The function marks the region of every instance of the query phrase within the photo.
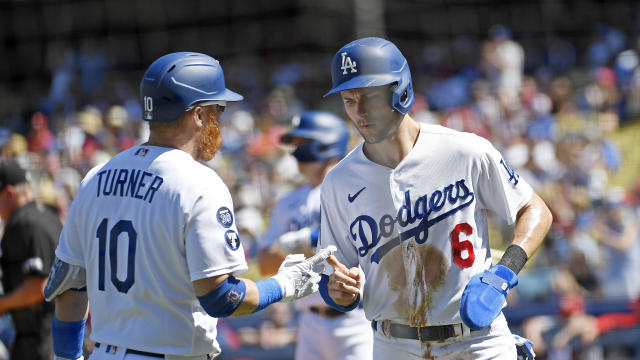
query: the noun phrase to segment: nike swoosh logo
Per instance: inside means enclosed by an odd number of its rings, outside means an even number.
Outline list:
[[[364,187],[361,189],[352,196],[351,194],[348,194],[348,200],[351,204],[356,198],[366,187]]]

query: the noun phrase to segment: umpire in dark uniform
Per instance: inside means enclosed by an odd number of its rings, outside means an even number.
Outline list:
[[[30,185],[28,184],[25,171],[15,163],[1,163],[0,168],[0,216],[5,224],[4,233],[0,244],[2,253],[0,260],[2,271],[2,283],[6,294],[0,298],[0,313],[10,312],[16,331],[16,339],[11,351],[11,359],[50,360],[53,356],[51,333],[51,325],[54,308],[53,303],[44,303],[43,290],[54,259],[54,252],[57,245],[62,225],[56,213],[50,208],[35,201]]]

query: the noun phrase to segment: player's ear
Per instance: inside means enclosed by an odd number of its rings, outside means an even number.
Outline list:
[[[198,106],[197,106],[193,109],[193,113],[192,117],[196,124],[196,126],[200,128],[200,127],[204,126],[204,125],[206,118],[206,113],[204,107]]]

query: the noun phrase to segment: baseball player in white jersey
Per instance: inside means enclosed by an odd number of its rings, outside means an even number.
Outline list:
[[[293,155],[297,161],[300,172],[309,182],[305,185],[287,194],[279,200],[272,213],[269,228],[260,241],[259,263],[263,275],[273,275],[288,252],[309,252],[316,246],[320,227],[320,186],[327,172],[346,154],[349,137],[349,133],[343,121],[331,113],[320,111],[308,111],[294,118],[294,128],[281,137],[281,142],[296,146]],[[318,293],[294,302],[295,308],[301,312],[298,324],[298,333],[295,356],[296,360],[363,360],[372,359],[373,340],[371,326],[364,316],[364,312],[360,307],[350,312],[342,312],[326,305]]]
[[[51,271],[45,291],[46,300],[56,299],[56,311],[52,329],[56,359],[82,359],[81,347],[86,313],[91,302],[91,338],[96,344],[90,360],[163,358],[168,359],[211,359],[220,352],[216,337],[216,318],[249,314],[278,301],[289,301],[315,292],[320,276],[310,269],[329,255],[330,250],[321,251],[318,257],[305,260],[301,254],[288,257],[274,277],[257,283],[234,276],[247,269],[241,242],[237,234],[232,199],[226,186],[213,170],[197,162],[210,160],[221,145],[219,121],[227,101],[239,101],[243,96],[226,89],[222,69],[216,60],[204,54],[183,52],[165,55],[154,62],[145,73],[141,86],[144,115],[150,126],[149,142],[120,153],[108,162],[91,170],[85,178],[73,202],[56,251],[57,260]]]
[[[320,281],[320,292],[327,304],[344,311],[354,308],[362,296],[365,312],[374,329],[374,359],[516,359],[516,346],[501,310],[505,303],[508,290],[517,284],[517,274],[542,241],[551,223],[551,214],[544,203],[524,180],[505,163],[500,154],[488,141],[473,134],[458,132],[439,126],[419,124],[407,114],[413,103],[413,93],[408,63],[395,45],[381,38],[363,38],[348,44],[338,51],[332,63],[333,87],[329,93],[339,93],[347,113],[365,140],[327,174],[321,189],[321,226],[319,246],[335,245],[339,250],[327,260],[334,268]],[[498,264],[492,267],[488,238],[487,211],[491,211],[515,225],[513,241]]]

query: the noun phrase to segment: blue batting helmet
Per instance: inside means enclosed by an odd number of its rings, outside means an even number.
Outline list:
[[[368,87],[374,87],[395,83],[398,85],[393,89],[392,102],[392,107],[397,111],[403,114],[407,113],[413,105],[414,99],[410,70],[407,61],[397,47],[393,43],[381,38],[369,37],[356,40],[342,47],[334,56],[331,69],[333,88],[324,96],[345,90]],[[402,99],[406,91],[406,99]]]
[[[162,122],[171,122],[177,120],[188,108],[197,103],[205,101],[242,101],[243,96],[225,88],[224,74],[222,68],[217,60],[207,55],[193,52],[178,52],[165,55],[154,61],[147,70],[141,82],[140,88],[141,98],[144,110],[143,119],[147,121]]]
[[[341,158],[346,155],[349,133],[345,124],[340,118],[330,113],[322,111],[309,111],[294,119],[295,127],[290,131],[281,137],[281,142],[286,144],[292,142],[294,138],[308,139],[308,141],[298,145],[292,155],[300,162],[308,162],[328,160],[332,158]]]

